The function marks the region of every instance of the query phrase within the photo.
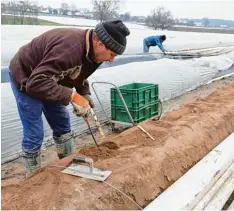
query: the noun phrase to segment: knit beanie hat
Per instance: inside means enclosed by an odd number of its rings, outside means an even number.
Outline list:
[[[161,41],[165,41],[166,40],[166,36],[165,35],[161,35],[160,37]]]
[[[118,20],[114,21],[104,22],[97,24],[97,25],[94,30],[94,31],[99,39],[108,49],[119,55],[123,53],[125,51],[127,42],[126,37],[127,36],[131,33],[130,32],[129,30],[121,20]]]

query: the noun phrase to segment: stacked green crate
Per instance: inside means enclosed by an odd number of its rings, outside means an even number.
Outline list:
[[[138,123],[158,114],[158,96],[159,94],[158,85],[153,84],[141,83],[131,83],[133,84],[124,85],[119,87],[121,93],[130,112],[135,123]],[[132,123],[128,116],[127,112],[121,99],[116,88],[111,88],[111,116],[112,120],[123,122],[128,122]]]

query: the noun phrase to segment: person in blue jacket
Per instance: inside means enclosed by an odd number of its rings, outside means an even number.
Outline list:
[[[149,48],[152,46],[158,46],[163,53],[166,54],[166,49],[164,48],[162,43],[166,40],[166,36],[164,35],[160,35],[162,36],[152,36],[148,37],[143,40],[143,51],[144,53],[148,53],[149,52]]]

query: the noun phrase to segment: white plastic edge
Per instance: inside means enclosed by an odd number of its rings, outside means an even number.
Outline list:
[[[224,173],[234,162],[234,133],[233,133],[225,139],[199,162],[193,167],[185,174],[166,190],[144,209],[145,211],[156,210],[190,210],[194,208],[198,203],[217,181]]]

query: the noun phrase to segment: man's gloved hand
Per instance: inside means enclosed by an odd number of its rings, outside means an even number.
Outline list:
[[[82,96],[89,101],[89,104],[91,108],[94,108],[95,106],[94,102],[91,97],[91,95],[87,94],[83,95]]]
[[[166,55],[166,51],[163,51],[163,54]]]
[[[85,108],[74,103],[73,104],[73,112],[76,116],[81,117],[87,118],[89,116],[90,112],[90,107],[87,107]]]
[[[73,108],[73,113],[77,115],[77,116],[88,117],[89,113],[90,115],[90,110],[89,101],[82,96],[80,95],[75,91],[74,91],[71,96],[70,99],[71,104],[72,102]]]

